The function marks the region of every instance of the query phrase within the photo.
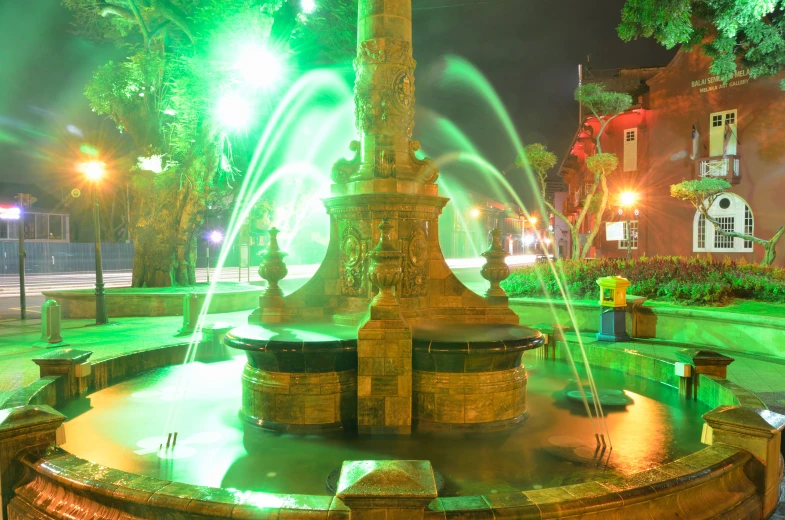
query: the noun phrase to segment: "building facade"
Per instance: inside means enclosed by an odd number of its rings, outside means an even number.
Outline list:
[[[611,207],[606,220],[621,222],[626,229],[627,216],[620,204],[620,194],[626,191],[637,193],[637,201],[629,210],[632,256],[676,255],[685,256],[710,254],[717,259],[761,261],[764,248],[743,239],[723,237],[690,204],[670,197],[670,186],[682,181],[711,177],[726,179],[732,186],[727,194],[718,198],[709,212],[724,228],[768,240],[785,222],[785,94],[780,87],[781,77],[751,79],[747,70],[739,70],[733,79],[725,84],[709,72],[710,60],[698,52],[679,51],[668,66],[658,69],[634,69],[618,71],[619,76],[633,77],[636,70],[641,72],[639,94],[633,107],[611,121],[601,139],[603,151],[615,153],[619,159],[619,169],[609,177]],[[594,135],[599,130],[599,122],[589,117],[578,132],[560,171],[569,189],[562,208],[569,219],[576,217],[591,181],[591,175],[585,168],[585,158],[595,153]],[[608,240],[605,229],[601,229],[593,244],[593,256],[624,257],[627,253],[627,240]],[[783,240],[774,265],[785,266],[785,244]],[[587,234],[593,218],[587,218],[582,233]],[[614,82],[608,81],[609,88],[614,88]]]

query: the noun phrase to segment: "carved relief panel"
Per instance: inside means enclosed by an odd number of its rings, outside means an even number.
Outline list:
[[[340,271],[341,289],[342,294],[348,296],[365,296],[367,292],[365,261],[367,250],[367,244],[358,230],[351,226],[346,226],[342,232],[340,245],[341,255],[339,267]]]
[[[428,255],[429,247],[426,233],[419,224],[415,224],[405,244],[405,253],[403,265],[403,280],[401,284],[401,296],[406,297],[423,296],[427,295],[428,279]]]

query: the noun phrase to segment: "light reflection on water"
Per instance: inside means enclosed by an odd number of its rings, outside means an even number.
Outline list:
[[[628,377],[614,371],[596,369],[597,388],[623,388],[635,402],[624,410],[606,409],[608,426],[615,445],[612,453],[595,462],[592,429],[579,404],[567,401],[563,394],[570,382],[571,370],[565,363],[527,358],[529,418],[525,425],[512,432],[467,438],[439,438],[423,436],[379,438],[280,434],[250,430],[246,436],[237,414],[241,396],[240,375],[244,361],[235,359],[213,364],[198,363],[155,370],[93,394],[62,409],[70,419],[66,424],[66,450],[94,462],[143,475],[201,485],[278,493],[326,494],[324,483],[327,474],[346,460],[383,459],[428,459],[446,478],[445,495],[465,495],[506,492],[561,485],[644,470],[700,449],[701,414],[709,409],[699,403],[682,401],[675,389],[644,379]],[[176,449],[159,452],[158,446],[167,442],[160,434],[170,406],[180,372],[187,371],[188,385],[185,399],[177,405],[183,408]]]

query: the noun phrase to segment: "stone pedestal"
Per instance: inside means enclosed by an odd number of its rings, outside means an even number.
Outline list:
[[[24,406],[0,410],[0,518],[5,518],[6,509],[12,497],[12,486],[18,481],[22,467],[17,461],[18,455],[23,451],[41,454],[49,446],[55,444],[57,437],[57,432],[66,418],[62,414],[47,406]]]
[[[680,380],[680,393],[691,399],[696,398],[701,374],[715,377],[721,379],[727,379],[727,366],[732,363],[735,359],[713,351],[707,350],[684,349],[677,352],[676,357],[680,362],[691,366],[690,375]]]
[[[745,468],[748,477],[756,484],[763,503],[763,518],[768,518],[774,511],[778,503],[780,482],[783,476],[780,456],[781,433],[785,425],[785,417],[772,411],[733,406],[721,406],[703,415],[706,424],[703,441],[706,444],[722,443],[749,451],[759,463]]]
[[[395,460],[393,461],[345,461],[342,467],[336,495],[350,510],[350,520],[419,520],[424,518],[425,509],[437,496],[437,489],[430,461],[413,461]]]
[[[357,393],[358,405],[358,433],[363,434],[411,434],[412,414],[412,346],[411,331],[407,324],[400,318],[400,309],[396,306],[391,307],[372,307],[370,319],[358,330],[358,345],[357,349],[358,361]]]
[[[603,308],[600,319],[600,332],[596,334],[597,341],[612,342],[624,342],[632,340],[626,331],[626,306],[619,308]]]
[[[87,376],[91,373],[89,358],[93,352],[73,349],[56,349],[32,360],[40,367],[40,377],[57,376],[63,376],[64,380],[63,391],[65,395],[61,397],[68,398],[83,394],[87,389]]]

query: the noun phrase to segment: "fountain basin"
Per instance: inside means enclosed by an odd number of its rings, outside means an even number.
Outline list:
[[[105,442],[120,439],[91,427],[89,437],[70,430],[68,425],[100,414],[102,394],[114,402],[124,391],[114,376],[133,377],[155,366],[170,364],[183,357],[184,349],[179,346],[132,353],[94,361],[88,380],[94,410],[84,414],[83,397],[60,409],[76,420],[66,423],[68,444],[61,448],[19,457],[21,479],[13,485],[15,497],[10,504],[12,514],[65,520],[68,508],[78,504],[81,510],[100,511],[105,515],[124,514],[134,518],[154,518],[175,515],[217,518],[269,518],[323,515],[349,519],[348,507],[335,497],[321,494],[291,494],[295,489],[274,489],[266,479],[262,493],[223,488],[238,487],[216,467],[227,463],[226,456],[201,455],[177,460],[156,457],[154,451],[138,457],[128,450],[108,447]],[[762,494],[744,470],[755,461],[748,452],[720,443],[699,450],[698,430],[673,434],[682,451],[689,442],[700,451],[684,456],[674,452],[669,455],[655,449],[653,458],[643,460],[643,471],[627,466],[632,473],[614,477],[601,467],[578,478],[577,466],[568,467],[570,480],[562,483],[538,481],[544,488],[521,482],[514,486],[499,487],[491,475],[470,465],[467,475],[484,485],[478,489],[466,489],[471,496],[456,496],[454,488],[427,506],[424,518],[467,517],[478,519],[509,518],[545,518],[555,513],[590,514],[591,518],[621,517],[632,518],[654,514],[654,518],[665,518],[675,500],[688,517],[698,520],[713,518],[724,512],[728,518],[760,518]],[[642,404],[638,397],[629,411],[610,415],[618,419],[638,410],[652,417],[645,424],[651,442],[651,428],[685,424],[687,418],[699,419],[700,409],[684,410],[699,401],[685,401],[661,382],[672,385],[674,364],[633,351],[597,345],[588,352],[595,366],[608,366],[625,373],[651,378],[632,378],[643,385],[632,387],[634,392],[672,392],[675,399],[661,410],[674,410],[680,420],[663,420],[661,413]],[[754,396],[731,382],[700,375],[698,400],[709,407],[725,404],[764,407]],[[161,429],[152,423],[150,394],[139,405],[143,419],[137,420],[113,403],[104,403],[108,428],[121,435],[138,437],[149,424],[157,436]],[[621,455],[636,461],[642,452],[637,448],[650,449],[653,443],[639,444],[641,422],[630,416],[628,428],[615,429],[614,457]],[[47,404],[62,407],[60,392],[47,392],[63,378],[45,378],[20,391],[17,406]],[[293,455],[301,455],[306,466],[290,468],[299,476],[311,474],[313,458],[303,449],[318,444],[313,436],[288,436],[253,428],[257,434],[286,442],[301,439],[286,449],[288,463]],[[197,414],[183,414],[198,428],[210,420],[203,402],[199,401]],[[264,480],[271,460],[267,455],[247,466]],[[635,440],[632,452],[624,448],[620,435],[628,431]],[[487,446],[502,448],[510,443],[503,436],[487,440]],[[379,458],[379,451],[357,445],[362,456]],[[533,422],[544,415],[538,412],[526,427],[517,432],[536,433]],[[562,398],[566,376],[549,395]],[[236,362],[232,378],[239,399],[240,384],[235,375],[242,365]],[[425,459],[438,459],[436,450],[424,446]],[[220,414],[224,421],[232,419],[241,424],[234,413]],[[476,438],[467,444],[484,453]],[[199,482],[182,481],[183,475],[199,477]],[[453,451],[446,461],[464,461]],[[555,459],[551,458],[546,472],[553,475]],[[532,371],[543,361],[538,355],[532,362]],[[203,365],[206,376],[213,372],[211,364]],[[126,427],[117,420],[131,421],[136,427]],[[546,378],[533,376],[534,385]],[[194,472],[188,460],[202,469]],[[451,445],[440,449],[449,456]],[[516,465],[524,471],[532,464]],[[197,379],[210,383],[212,377]],[[711,506],[707,507],[706,497],[711,497]],[[194,390],[207,385],[190,385]],[[142,381],[142,388],[154,389]],[[486,463],[487,455],[476,460]],[[225,396],[211,396],[219,401]]]
[[[536,330],[517,325],[497,324],[420,324],[413,329],[413,421],[418,429],[436,432],[486,432],[501,431],[515,427],[525,420],[527,413],[526,389],[528,376],[522,360],[524,352],[544,345],[544,337]]]
[[[357,412],[357,332],[355,328],[329,324],[270,324],[265,327],[249,325],[236,328],[228,332],[224,340],[226,346],[245,351],[247,359],[242,376],[242,402],[240,414],[245,421],[270,430],[303,433],[331,432],[355,428]]]

